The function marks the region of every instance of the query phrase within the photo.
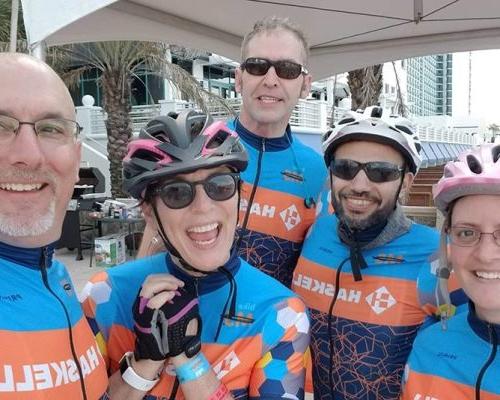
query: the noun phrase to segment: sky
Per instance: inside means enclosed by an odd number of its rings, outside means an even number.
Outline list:
[[[496,123],[500,125],[500,50],[487,50],[483,51],[473,51],[471,54],[471,91],[470,89],[471,96],[470,116],[481,118],[489,123]],[[454,53],[453,58],[453,116],[460,117],[468,116],[469,102],[469,52],[464,53]]]

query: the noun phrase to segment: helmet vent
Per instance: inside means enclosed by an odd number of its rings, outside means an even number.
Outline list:
[[[445,166],[443,173],[444,177],[445,178],[449,178],[453,177],[453,172],[447,167],[449,166]]]
[[[210,140],[206,145],[205,147],[209,149],[212,149],[220,147],[224,142],[227,138],[229,136],[228,133],[222,130],[219,130]]]
[[[205,120],[202,121],[198,120],[191,123],[190,129],[192,137],[199,135],[203,129],[205,121]]]
[[[481,174],[482,172],[482,168],[480,163],[475,156],[469,154],[467,157],[467,163],[471,172],[475,173],[476,174]]]
[[[493,162],[496,163],[500,157],[500,146],[496,146],[492,148],[492,154]]]
[[[162,157],[152,152],[147,150],[139,149],[130,157],[141,159],[142,160],[156,162],[161,161]]]
[[[349,118],[345,118],[339,121],[338,124],[339,125],[347,124],[350,123],[355,122],[355,119],[351,117]]]
[[[402,125],[395,125],[396,128],[412,136],[413,136],[413,132],[406,126]]]
[[[171,142],[170,138],[166,133],[162,132],[159,132],[153,135],[153,137],[159,141],[164,142],[170,143]]]

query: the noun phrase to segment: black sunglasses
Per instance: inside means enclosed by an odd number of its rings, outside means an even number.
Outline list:
[[[181,180],[169,181],[156,188],[153,193],[158,195],[166,206],[172,209],[180,209],[189,206],[194,200],[196,192],[196,185],[202,185],[209,198],[218,201],[224,201],[233,197],[237,189],[240,178],[239,173],[218,173],[212,175],[201,181],[192,182]]]
[[[293,62],[294,61],[282,60],[273,61],[264,58],[250,57],[245,60],[241,65],[241,69],[246,71],[252,75],[261,76],[265,75],[272,66],[275,68],[276,74],[279,77],[283,79],[296,79],[302,74],[308,74],[308,71],[300,64]]]
[[[393,181],[401,177],[404,168],[401,167],[392,163],[379,161],[364,163],[360,163],[356,161],[348,159],[333,159],[330,164],[330,169],[333,175],[344,180],[352,180],[358,173],[361,169],[365,172],[369,180],[376,183],[380,183]]]

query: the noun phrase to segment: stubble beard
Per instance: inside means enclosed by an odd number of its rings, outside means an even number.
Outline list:
[[[340,193],[338,195],[332,192],[332,201],[335,213],[339,221],[343,221],[351,231],[363,231],[382,222],[387,220],[394,210],[394,202],[390,202],[383,206],[378,208],[369,215],[364,218],[356,218],[348,215],[342,205],[342,201],[337,198],[337,196],[342,197]]]

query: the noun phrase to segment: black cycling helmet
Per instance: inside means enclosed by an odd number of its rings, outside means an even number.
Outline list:
[[[146,187],[165,178],[195,171],[202,168],[212,168],[223,165],[228,165],[238,172],[245,170],[248,163],[248,156],[236,133],[231,130],[221,121],[214,122],[210,115],[189,110],[185,110],[178,114],[171,113],[167,116],[160,116],[149,121],[145,127],[141,129],[138,139],[130,142],[127,154],[123,161],[123,189],[136,199],[144,198]]]

